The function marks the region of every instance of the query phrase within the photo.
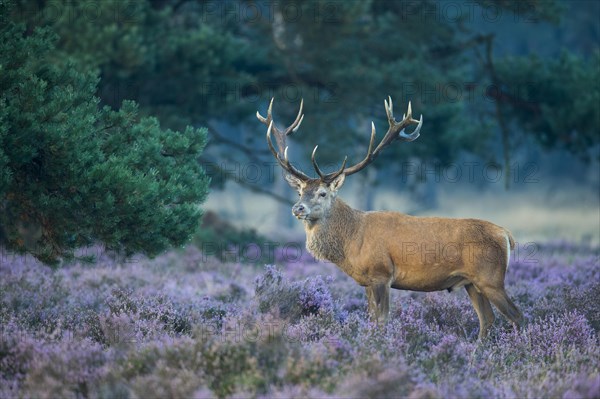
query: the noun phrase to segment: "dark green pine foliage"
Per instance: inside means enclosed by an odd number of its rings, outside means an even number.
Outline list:
[[[16,2],[9,18],[25,23],[28,30],[38,27],[50,27],[58,36],[54,60],[67,56],[75,58],[88,68],[98,68],[102,79],[98,84],[98,95],[103,103],[117,108],[123,99],[133,99],[139,104],[141,113],[157,116],[163,125],[176,130],[192,123],[202,123],[215,118],[238,118],[249,111],[240,112],[236,104],[240,94],[235,89],[253,81],[248,72],[248,63],[255,59],[256,43],[251,44],[241,36],[236,36],[235,24],[228,25],[219,11],[227,7],[231,12],[228,16],[235,17],[236,5],[217,2],[204,5],[200,2],[171,0],[161,1],[139,0],[97,1],[42,0]],[[201,14],[203,10],[215,10],[208,15]]]
[[[585,150],[597,129],[597,60],[590,56],[597,47],[597,1],[562,2],[555,0],[480,0],[459,3],[439,0],[401,1],[228,0],[224,1],[165,0],[79,1],[64,0],[18,0],[9,17],[26,24],[28,32],[37,27],[49,27],[60,36],[52,63],[71,56],[89,68],[98,68],[102,77],[97,94],[103,103],[116,109],[124,98],[136,100],[143,115],[156,115],[164,126],[177,130],[192,122],[211,127],[211,148],[203,154],[205,162],[237,165],[242,158],[254,162],[273,162],[264,142],[264,128],[253,115],[258,108],[264,112],[271,97],[275,96],[275,119],[281,126],[293,120],[302,96],[306,117],[290,148],[292,159],[311,174],[310,154],[315,144],[319,144],[319,160],[327,171],[339,165],[346,154],[351,164],[363,158],[370,132],[370,120],[374,120],[380,140],[387,126],[382,100],[390,94],[394,100],[396,116],[401,117],[410,99],[417,118],[423,112],[425,122],[420,139],[408,145],[391,145],[371,167],[387,173],[404,169],[404,163],[418,159],[449,164],[461,159],[462,153],[475,153],[490,163],[504,158],[505,168],[511,163],[511,154],[523,135],[532,135],[546,146],[567,150],[585,158]],[[538,54],[537,59],[513,58],[509,55]],[[227,173],[216,173],[212,183],[222,182]],[[566,53],[563,61],[553,62],[561,48]],[[460,19],[444,13],[459,8]],[[492,23],[484,17],[498,14],[498,21]],[[487,88],[491,86],[500,88],[490,93]]]
[[[497,66],[499,78],[509,87],[520,87],[519,97],[515,97],[506,92],[502,103],[507,115],[545,148],[563,148],[585,160],[598,156],[598,128],[600,124],[600,51],[596,51],[589,59],[565,51],[556,60],[544,61],[535,56],[506,58]]]
[[[81,67],[81,63],[49,61],[54,55],[55,35],[46,30],[36,30],[28,35],[24,35],[24,28],[9,22],[0,28],[0,244],[9,250],[30,253],[44,262],[55,263],[62,258],[72,257],[75,249],[101,242],[109,249],[128,255],[139,252],[154,256],[169,247],[185,244],[197,228],[202,212],[199,205],[206,197],[209,183],[198,161],[206,142],[206,130],[189,128],[181,132],[161,129],[156,118],[139,117],[136,103],[125,101],[119,111],[99,107],[99,101],[95,96],[98,79],[96,73]]]

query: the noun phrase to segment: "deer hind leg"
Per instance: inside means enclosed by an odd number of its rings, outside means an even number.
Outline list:
[[[496,306],[502,315],[514,324],[516,328],[521,327],[524,321],[524,317],[520,311],[508,296],[503,287],[499,288],[487,286],[481,288],[482,293]]]
[[[489,329],[494,322],[495,318],[490,302],[486,297],[477,290],[473,284],[467,284],[465,288],[476,312],[478,317],[480,326],[478,338],[480,340],[486,337]]]
[[[368,311],[370,319],[379,326],[385,325],[389,314],[390,288],[388,284],[376,284],[371,286],[366,287],[366,291],[368,302]]]

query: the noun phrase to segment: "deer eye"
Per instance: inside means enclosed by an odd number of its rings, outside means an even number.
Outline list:
[[[326,196],[326,192],[322,192],[318,195],[321,197],[325,197]]]

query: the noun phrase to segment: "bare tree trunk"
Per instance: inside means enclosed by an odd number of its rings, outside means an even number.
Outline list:
[[[403,188],[410,196],[416,205],[415,209],[411,211],[417,213],[438,207],[438,196],[439,192],[438,188],[439,180],[436,169],[429,169],[418,157],[410,157],[406,165],[411,165],[415,169],[403,171],[402,180]]]
[[[377,178],[377,169],[373,167],[364,169],[361,173],[356,175],[357,190],[356,191],[357,205],[356,203],[357,208],[365,211],[374,210],[375,193],[374,184]],[[360,131],[368,131],[370,128],[370,121],[365,118],[361,118],[358,124],[361,128]],[[366,151],[361,145],[356,148],[357,155],[356,153],[357,159],[361,159],[365,154],[361,151]]]
[[[291,206],[287,203],[279,201],[277,203],[276,216],[275,220],[277,220],[279,224],[284,224],[282,225],[290,229],[293,225],[291,224],[294,222],[291,211]],[[277,169],[274,177],[275,181],[274,186],[274,191],[278,197],[285,198],[290,196],[290,188],[281,174]]]
[[[437,183],[434,178],[427,178],[419,184],[417,191],[417,200],[421,205],[423,210],[433,209],[438,206],[438,194]]]
[[[374,168],[367,168],[360,173],[356,175],[357,189],[356,193],[357,203],[357,208],[366,211],[373,210],[374,208],[375,190],[373,186],[377,178],[377,170]]]

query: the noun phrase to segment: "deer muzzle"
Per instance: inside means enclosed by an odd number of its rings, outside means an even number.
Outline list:
[[[292,208],[292,212],[295,217],[299,219],[305,219],[308,213],[308,211],[306,207],[302,204],[300,203],[296,203]]]

